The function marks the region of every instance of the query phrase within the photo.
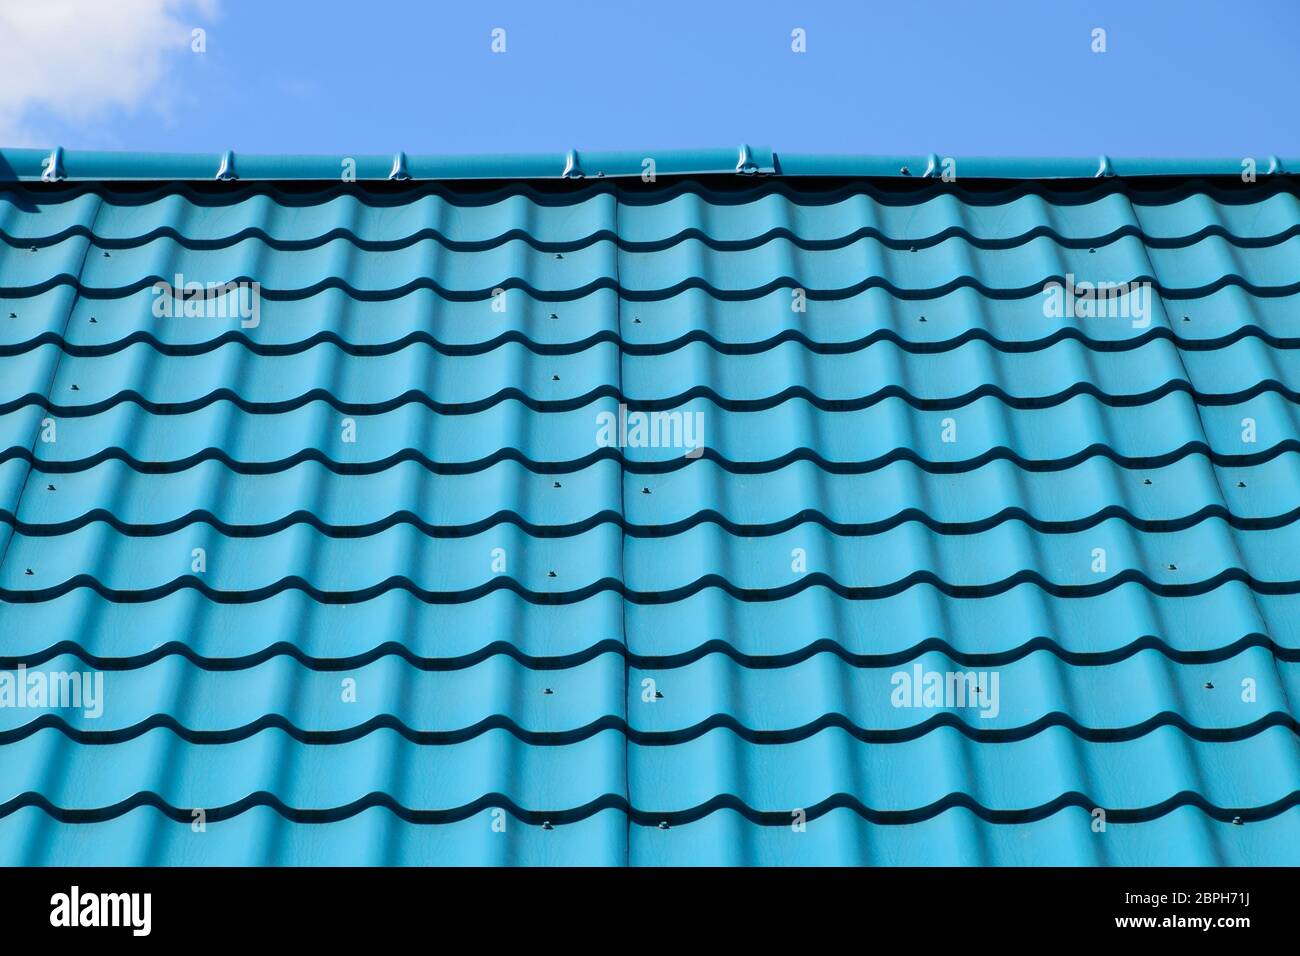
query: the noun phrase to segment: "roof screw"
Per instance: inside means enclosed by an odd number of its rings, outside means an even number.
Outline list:
[[[34,571],[30,568],[26,568],[24,573],[28,576],[32,576],[34,575]]]
[[[557,573],[553,570],[549,570],[547,573],[548,578],[557,578]]]
[[[553,374],[551,378],[552,381],[559,381],[560,379],[561,378],[557,375],[559,374]]]
[[[1172,563],[1167,563],[1167,570],[1173,571],[1177,570],[1176,564]]]
[[[1234,816],[1232,820],[1232,825],[1237,826],[1243,825],[1243,819],[1239,816]]]
[[[909,252],[913,252],[913,253],[917,251],[915,246],[914,245],[909,248]]]
[[[923,315],[919,317],[919,321],[923,323],[928,322],[927,317]]]
[[[1205,689],[1214,689],[1214,685],[1211,681],[1207,681],[1204,686]]]
[[[904,176],[910,176],[911,173],[908,167],[905,165],[900,168],[900,174]]]
[[[111,256],[110,252],[106,250],[102,253],[102,258],[110,258]]]
[[[564,257],[562,253],[556,253],[554,258],[561,261]]]
[[[634,317],[633,322],[635,324],[641,324],[641,319],[638,317]]]
[[[32,245],[29,250],[30,252],[34,253],[38,251],[38,247],[34,245]]]
[[[1095,254],[1096,250],[1095,248],[1089,248],[1089,250],[1088,250],[1090,254]]]
[[[56,489],[55,485],[51,483],[52,484],[47,484],[47,490],[50,491],[55,491]]]
[[[544,821],[542,824],[542,829],[548,831],[553,829],[553,825],[548,821]]]
[[[655,696],[656,699],[664,699],[664,694],[656,689]]]
[[[667,821],[660,821],[658,825],[658,829],[663,830],[667,830],[671,828]]]
[[[651,494],[651,490],[647,486],[643,486],[640,493],[647,495]]]
[[[554,481],[552,487],[557,489],[562,487],[562,483],[558,481]]]
[[[77,384],[73,383],[71,386],[71,390],[75,391],[79,391],[79,387]]]
[[[1237,480],[1236,487],[1241,488],[1246,488],[1246,483],[1241,480]]]
[[[1185,314],[1182,318],[1183,323],[1184,322],[1189,322],[1191,321],[1189,316]]]
[[[92,324],[97,324],[97,318],[93,316],[89,317],[89,322]]]
[[[553,695],[553,689],[548,687],[543,689],[543,695]]]
[[[1148,478],[1144,478],[1143,480],[1143,484],[1148,486],[1152,484],[1152,480]]]
[[[549,318],[552,320],[557,320],[559,316],[555,313],[553,312],[549,314]]]
[[[8,315],[9,318],[14,319],[12,318],[17,318],[17,314],[16,313],[11,311]]]

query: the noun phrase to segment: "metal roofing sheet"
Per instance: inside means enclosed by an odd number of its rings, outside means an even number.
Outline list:
[[[673,156],[669,172],[728,173],[745,157],[777,178],[613,183],[628,156],[569,155],[589,177],[559,190],[524,181],[477,185],[122,184],[117,178],[198,179],[209,158],[58,155],[69,184],[11,184],[0,193],[0,857],[0,863],[1186,864],[1299,863],[1300,495],[1298,200],[1285,176],[1249,183],[1191,177],[1236,172],[1212,163],[1132,168],[1181,180],[1088,182],[972,184],[917,180],[814,182],[798,174],[884,173],[899,160],[789,158],[757,150]],[[1049,310],[1045,284],[1127,282],[1150,308],[1109,318]],[[4,680],[100,671],[97,707],[6,701]],[[479,165],[401,157],[415,178],[555,176],[550,158]],[[320,178],[333,159],[225,157],[244,178]],[[665,443],[630,440],[633,415],[703,431]],[[237,288],[188,302],[172,285],[258,282],[255,317]],[[1006,176],[1093,176],[1093,170],[1005,163]],[[0,153],[19,177],[44,153]],[[950,682],[944,696],[926,697],[928,674]]]

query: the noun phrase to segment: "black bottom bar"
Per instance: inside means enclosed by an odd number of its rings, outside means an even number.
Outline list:
[[[1025,870],[1021,869],[723,870],[117,869],[15,869],[0,871],[0,915],[7,943],[35,936],[128,939],[138,935],[170,941],[337,943],[352,939],[371,942],[400,933],[445,945],[513,939],[549,950],[586,939],[662,952],[721,933],[731,945],[748,938],[770,946],[786,935],[806,948],[841,933],[865,943],[884,933],[914,932],[928,943],[947,939],[984,947],[1015,940],[1185,937],[1190,934],[1225,942],[1294,931],[1296,871],[1271,869]]]

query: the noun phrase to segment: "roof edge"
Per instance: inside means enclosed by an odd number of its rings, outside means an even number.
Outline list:
[[[655,151],[569,151],[565,153],[424,156],[399,153],[388,155],[269,155],[225,153],[167,153],[24,149],[0,149],[0,181],[173,180],[296,180],[315,181],[565,179],[638,177],[650,182],[660,176],[708,175],[971,179],[1088,179],[1112,177],[1280,175],[1300,168],[1300,159],[1269,157],[1209,158],[1113,158],[1108,157],[1042,158],[832,155],[801,153],[777,154],[771,148],[742,145],[735,148]]]

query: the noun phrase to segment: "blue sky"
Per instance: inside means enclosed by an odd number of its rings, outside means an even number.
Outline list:
[[[46,0],[0,16],[0,144],[76,148],[273,153],[464,153],[730,146],[742,142],[801,152],[973,155],[1300,156],[1300,108],[1295,91],[1300,64],[1300,2],[1272,0],[1246,4],[1229,0],[923,0],[709,3],[704,0],[516,2],[289,2],[285,0]],[[206,30],[206,53],[190,51],[193,28]],[[806,30],[807,53],[790,50],[794,28]],[[1092,30],[1106,30],[1106,53],[1092,53]],[[491,31],[505,29],[506,53],[493,54]]]

